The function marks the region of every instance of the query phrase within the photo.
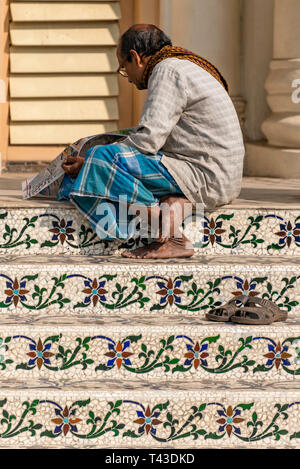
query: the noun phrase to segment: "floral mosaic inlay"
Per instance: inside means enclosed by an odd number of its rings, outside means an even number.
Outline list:
[[[184,379],[213,375],[214,379],[225,374],[235,376],[237,371],[241,376],[267,380],[269,372],[274,379],[279,369],[282,377],[285,373],[285,379],[292,379],[300,374],[300,335],[292,337],[285,333],[280,340],[267,336],[239,336],[229,331],[210,336],[192,338],[187,332],[180,334],[164,335],[160,333],[146,335],[133,333],[124,337],[103,335],[93,335],[78,336],[61,332],[44,338],[18,334],[0,338],[0,372],[3,377],[10,376],[13,370],[18,370],[15,376],[35,370],[41,378],[50,372],[61,372],[73,369],[75,373],[67,375],[71,379],[76,378],[81,371],[86,378],[105,373],[105,377],[114,376],[132,377],[136,375],[145,375],[169,379],[178,374]]]
[[[298,217],[295,222],[295,226],[293,227],[290,221],[280,224],[280,229],[281,231],[275,233],[275,235],[279,236],[279,246],[275,247],[276,249],[282,248],[287,245],[289,249],[293,241],[298,246],[300,246],[300,223],[296,223],[297,221],[300,217]]]
[[[284,210],[270,213],[266,210],[223,211],[218,210],[209,216],[203,215],[186,221],[186,229],[192,240],[198,254],[219,252],[231,254],[233,252],[250,252],[254,254],[259,250],[263,250],[265,255],[275,254],[285,248],[285,253],[289,255],[293,252],[298,252],[300,245],[300,217]],[[18,247],[34,252],[60,252],[78,254],[82,253],[109,254],[124,248],[133,248],[148,241],[139,238],[135,240],[131,239],[124,243],[116,242],[109,242],[99,239],[96,234],[82,216],[73,209],[53,209],[48,210],[36,209],[31,209],[32,217],[22,216],[22,209],[0,212],[0,250],[7,253],[18,251]],[[24,209],[23,214],[28,211]]]
[[[38,439],[41,444],[51,444],[51,440],[59,439],[61,443],[73,440],[83,444],[96,439],[105,444],[108,439],[125,443],[131,440],[138,444],[143,444],[144,439],[157,445],[169,442],[189,442],[192,447],[224,440],[229,444],[244,443],[250,444],[261,443],[275,447],[285,443],[292,443],[300,438],[299,423],[299,401],[295,400],[286,402],[271,399],[271,403],[265,404],[251,400],[245,400],[238,403],[228,401],[228,397],[222,400],[219,395],[214,401],[200,397],[188,397],[188,403],[176,402],[169,398],[155,402],[147,400],[147,395],[144,402],[137,399],[120,398],[116,400],[104,400],[100,402],[92,397],[77,399],[69,403],[53,398],[22,400],[22,411],[14,410],[9,399],[5,398],[0,400],[0,410],[2,414],[0,430],[0,439],[9,439],[13,441],[21,435],[27,444]]]
[[[136,277],[130,276],[130,270],[125,274],[104,274],[98,277],[94,275],[90,277],[81,273],[64,273],[59,276],[52,276],[51,272],[43,272],[33,273],[32,268],[29,274],[18,277],[0,272],[0,311],[7,309],[13,312],[21,308],[25,311],[38,311],[43,309],[56,307],[60,310],[67,305],[68,310],[79,311],[89,310],[96,313],[123,309],[127,313],[133,307],[153,312],[166,309],[170,312],[185,312],[192,313],[218,306],[234,295],[242,294],[270,299],[283,309],[289,312],[298,307],[299,283],[300,275],[288,277],[283,274],[291,272],[272,273],[268,276],[244,277],[237,275],[226,275],[218,276],[217,272],[206,271],[205,276],[200,271],[190,275],[178,275],[173,277],[160,275],[143,275]],[[59,270],[60,266],[52,270]]]

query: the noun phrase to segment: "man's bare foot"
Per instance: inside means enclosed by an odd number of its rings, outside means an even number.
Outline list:
[[[193,256],[194,250],[191,242],[190,242],[183,234],[181,238],[172,238],[166,239],[161,242],[154,242],[147,246],[138,248],[134,250],[130,251],[126,251],[122,253],[122,256],[126,258],[139,259],[157,259],[180,258],[187,258]]]

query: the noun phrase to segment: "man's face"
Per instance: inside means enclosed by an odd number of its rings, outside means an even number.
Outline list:
[[[117,49],[117,56],[119,64],[119,72],[124,70],[126,72],[127,76],[129,82],[134,84],[138,89],[143,89],[141,82],[142,77],[144,72],[147,61],[139,56],[139,54],[134,50],[130,50],[131,58],[131,62],[125,60],[121,57],[120,48],[120,43]]]

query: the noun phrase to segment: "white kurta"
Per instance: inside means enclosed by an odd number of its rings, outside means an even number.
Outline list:
[[[245,149],[238,117],[231,99],[221,84],[209,73],[190,61],[174,58],[168,58],[156,65],[148,83],[148,94],[137,129],[122,142],[146,154],[155,154],[159,151],[163,153],[162,162],[173,177],[187,198],[194,203],[202,203],[205,209],[211,209],[228,203],[239,195],[241,187]]]

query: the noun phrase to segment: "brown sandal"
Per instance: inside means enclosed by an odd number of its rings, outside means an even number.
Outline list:
[[[239,302],[244,305],[247,301],[249,296],[245,295],[238,295],[233,298],[223,305],[210,310],[210,312],[206,314],[206,318],[209,320],[220,322],[226,322],[230,321],[232,317],[236,312],[239,309],[235,302]]]
[[[256,297],[252,297],[248,296],[248,301],[240,307],[236,307],[235,313],[231,317],[231,321],[235,323],[251,325],[267,325],[273,323],[273,322],[284,321],[287,319],[287,312],[279,309],[279,307],[273,302],[269,300]]]

